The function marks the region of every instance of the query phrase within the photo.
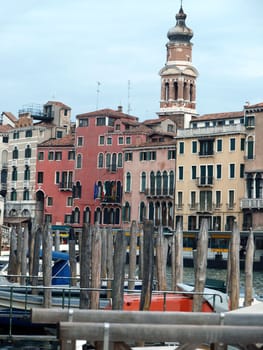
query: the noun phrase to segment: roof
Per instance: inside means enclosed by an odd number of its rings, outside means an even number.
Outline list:
[[[54,147],[58,146],[56,147],[62,146],[60,147],[71,146],[73,147],[75,142],[75,139],[73,135],[69,134],[70,135],[65,135],[64,137],[60,138],[52,138],[43,142],[37,146],[40,147],[50,147],[50,146]]]
[[[0,132],[3,133],[7,132],[13,129],[13,127],[7,124],[3,125],[0,125]]]
[[[263,102],[260,103],[252,105],[247,105],[244,107],[249,109],[250,108],[262,108],[263,106]]]
[[[63,108],[68,109],[72,110],[70,109],[72,108],[67,105],[61,102],[57,101],[49,101],[43,106],[49,105],[53,105]]]
[[[129,119],[138,120],[138,117],[132,116],[122,112],[110,109],[101,109],[101,110],[80,114],[77,115],[76,118],[94,117],[99,116],[106,116],[114,118],[125,118]]]
[[[2,116],[3,114],[14,123],[18,120],[17,119],[11,112],[4,112],[6,111],[2,112]]]
[[[197,117],[192,117],[194,118],[190,121],[192,122],[195,122],[209,120],[227,119],[237,118],[244,117],[244,112],[242,111],[238,111],[234,112],[225,112],[221,113],[207,114]]]

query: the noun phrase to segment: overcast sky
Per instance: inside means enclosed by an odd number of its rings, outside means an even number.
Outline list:
[[[165,64],[166,54],[167,32],[175,23],[175,16],[180,7],[180,0],[43,0],[2,0],[0,15],[0,110],[12,112],[16,115],[20,108],[30,103],[43,104],[50,100],[60,101],[72,107],[72,116],[102,108],[116,108],[121,104],[126,113],[130,108],[130,114],[138,116],[140,120],[155,118],[159,109],[160,91],[160,80],[159,71]],[[262,22],[263,0],[183,0],[183,8],[187,15],[186,24],[194,31],[193,44],[193,63],[200,73],[197,83],[197,110],[199,114],[241,110],[246,101],[253,103],[263,102],[263,26]]]

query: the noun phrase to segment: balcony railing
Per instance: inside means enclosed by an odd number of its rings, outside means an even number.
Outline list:
[[[205,213],[209,213],[213,212],[214,208],[213,209],[213,204],[211,203],[198,203],[196,206],[196,211],[198,212]]]
[[[169,197],[169,198],[173,197],[174,192],[173,189],[163,188],[154,189],[146,188],[144,192],[147,197]]]
[[[263,207],[263,199],[261,198],[243,198],[245,199],[241,199],[241,204],[240,204],[242,209],[262,209]]]
[[[67,181],[63,182],[62,181],[59,185],[60,190],[63,191],[72,191],[73,186],[73,182]]]
[[[229,125],[210,127],[193,128],[185,129],[178,129],[177,132],[177,138],[186,137],[190,137],[209,136],[219,134],[228,134],[231,132],[236,133],[240,132],[244,132],[246,130],[244,125],[240,124],[237,124],[233,125]]]
[[[202,176],[198,178],[196,178],[197,184],[197,186],[202,187],[209,187],[213,186],[214,182],[214,180],[213,176]]]
[[[117,171],[117,165],[115,164],[109,164],[111,165],[107,166],[107,170],[112,173],[118,172]]]

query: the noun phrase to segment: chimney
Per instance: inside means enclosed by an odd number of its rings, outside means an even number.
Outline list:
[[[123,111],[123,107],[120,105],[119,104],[117,111],[122,113]]]

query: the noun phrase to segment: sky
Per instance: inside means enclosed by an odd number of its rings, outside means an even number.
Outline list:
[[[167,31],[176,24],[175,16],[180,7],[181,0],[43,0],[1,0],[0,23],[0,112],[7,111],[17,115],[19,110],[26,105],[37,104],[41,105],[51,100],[63,102],[72,108],[72,120],[76,115],[104,108],[117,109],[118,105],[123,105],[123,111],[139,117],[140,121],[157,117],[160,99],[160,80],[159,71],[165,65],[166,55]],[[194,31],[192,62],[199,72],[197,83],[197,111],[200,115],[210,113],[240,111],[248,100],[250,104],[263,102],[263,24],[262,20],[263,0],[183,0],[183,9],[187,15],[186,24]]]

